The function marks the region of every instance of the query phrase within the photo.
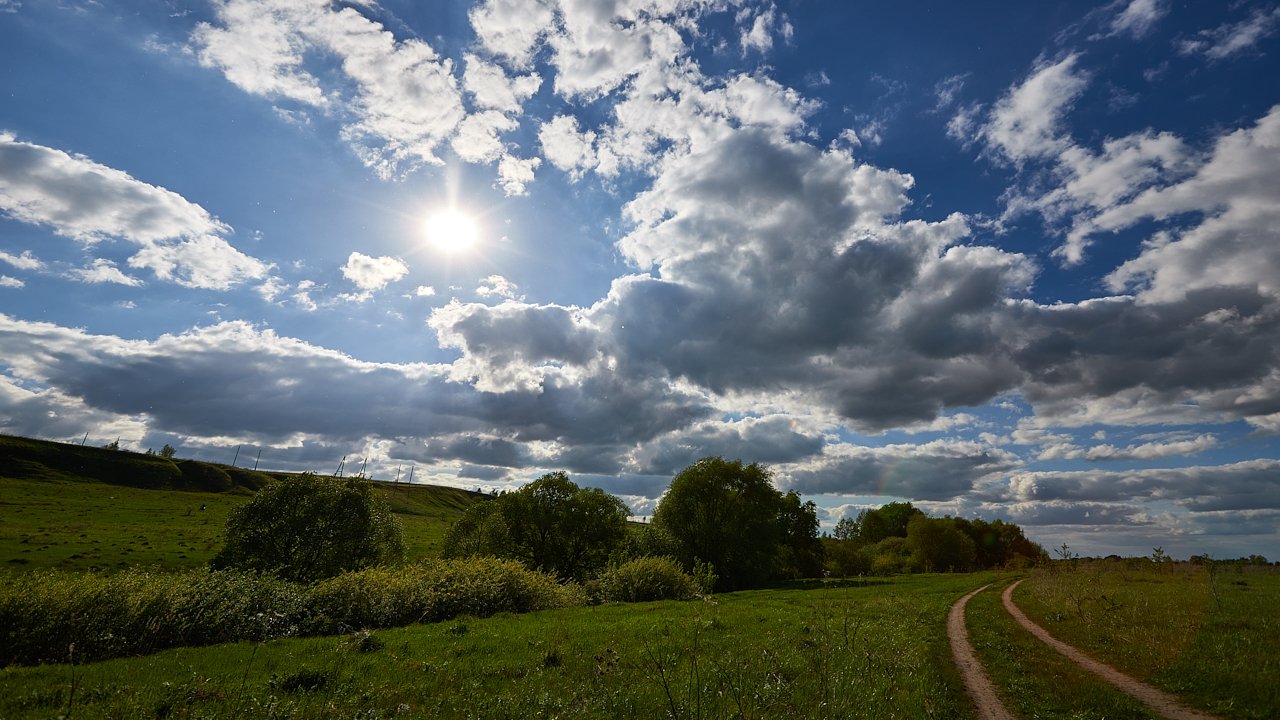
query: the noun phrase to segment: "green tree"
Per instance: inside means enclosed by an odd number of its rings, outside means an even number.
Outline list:
[[[771,484],[769,471],[761,465],[711,456],[698,461],[677,474],[655,511],[654,524],[668,533],[675,541],[677,559],[688,569],[698,561],[710,563],[718,577],[717,590],[727,590],[758,586],[790,565],[799,569],[797,552],[816,552],[820,569],[821,549],[817,546],[815,508],[810,504],[800,505],[798,494],[785,496]]]
[[[399,559],[404,555],[401,527],[385,499],[374,493],[371,483],[359,478],[325,478],[304,474],[273,483],[262,489],[247,503],[231,511],[226,524],[226,544],[210,563],[216,568],[235,568],[267,572],[292,581],[309,582]]]
[[[445,557],[464,557],[472,555],[491,555],[516,559],[530,567],[571,579],[582,579],[604,566],[610,555],[625,538],[628,509],[620,500],[598,488],[580,488],[564,472],[551,472],[514,492],[504,493],[492,501],[471,506],[445,537],[444,550]]]
[[[911,551],[914,564],[927,571],[968,571],[973,567],[976,556],[975,544],[972,538],[959,529],[952,518],[931,518],[920,514],[911,517],[907,531],[907,545]]]
[[[176,449],[170,445],[166,443],[158,453],[160,457],[167,459],[172,459],[176,453]]]

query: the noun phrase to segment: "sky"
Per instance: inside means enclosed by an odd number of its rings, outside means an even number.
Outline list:
[[[932,514],[1015,521],[1044,546],[1090,555],[1280,555],[1280,2],[842,2],[734,0],[485,0],[477,3],[352,0],[0,0],[0,432],[141,450],[172,444],[180,457],[325,473],[362,468],[375,477],[500,491],[555,469],[616,494],[646,517],[676,472],[708,454],[768,464],[778,487],[815,501],[823,527],[886,501],[909,500]]]

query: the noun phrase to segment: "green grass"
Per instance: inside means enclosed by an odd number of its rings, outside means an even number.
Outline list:
[[[148,656],[76,666],[11,667],[0,671],[0,717],[45,718],[71,711],[72,717],[202,717],[679,718],[969,718],[972,714],[952,668],[945,636],[945,612],[958,596],[992,576],[936,575],[907,577],[863,587],[751,591],[718,596],[711,601],[663,602],[564,609],[480,619],[467,618],[367,634],[177,649]]]
[[[1094,562],[1055,572],[1039,571],[1015,592],[1015,599],[1026,614],[1054,636],[1127,673],[1186,699],[1190,703],[1228,718],[1280,718],[1280,573],[1266,569],[1223,568],[1214,576],[1204,567],[1185,565],[1133,565],[1123,562]]]
[[[221,546],[223,529],[229,510],[252,497],[252,489],[238,485],[224,492],[206,492],[165,487],[139,487],[130,473],[136,471],[145,480],[162,476],[165,460],[127,452],[0,436],[0,567],[19,569],[115,570],[130,567],[190,568],[206,564]],[[387,498],[403,527],[407,560],[438,557],[445,532],[470,504],[484,499],[479,493],[437,486],[375,483],[375,487]]]
[[[1082,669],[1022,629],[1002,606],[1000,594],[1013,578],[996,584],[971,600],[967,609],[967,621],[972,644],[1007,708],[1016,716],[1026,720],[1060,718],[1075,720],[1130,720],[1162,717],[1152,713],[1141,703],[1129,697],[1089,672]]]

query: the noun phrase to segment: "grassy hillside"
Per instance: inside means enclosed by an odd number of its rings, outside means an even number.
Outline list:
[[[257,473],[241,468],[189,460],[172,461],[155,456],[0,435],[0,565],[11,568],[113,569],[130,566],[189,567],[205,564],[220,547],[222,529],[230,509],[248,500],[256,489],[285,473]],[[435,557],[445,530],[472,503],[484,500],[484,495],[458,489],[424,485],[375,483],[402,522],[408,558]]]

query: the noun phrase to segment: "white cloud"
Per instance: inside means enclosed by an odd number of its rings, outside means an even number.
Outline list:
[[[341,8],[298,0],[226,0],[216,5],[217,24],[201,23],[191,37],[202,65],[220,70],[231,83],[252,94],[286,98],[311,106],[334,109],[347,119],[341,135],[351,144],[358,156],[382,178],[396,177],[424,163],[439,164],[436,149],[465,117],[451,59],[441,58],[430,45],[419,39],[396,40],[392,33],[351,6]],[[326,54],[339,60],[343,83],[326,88],[319,75],[310,74],[305,67],[309,55]]]
[[[500,159],[498,167],[499,183],[507,196],[516,196],[525,194],[528,185],[533,182],[536,170],[541,164],[541,158],[519,158],[513,155],[507,154]]]
[[[487,277],[482,280],[480,286],[476,288],[475,293],[482,297],[495,297],[509,299],[516,299],[516,291],[519,287],[503,276],[494,274]]]
[[[412,295],[415,297],[429,297],[434,296],[438,293],[434,287],[426,285],[419,285],[413,290]]]
[[[1276,32],[1280,27],[1280,7],[1275,7],[1269,10],[1256,9],[1250,17],[1237,23],[1228,23],[1215,28],[1202,31],[1193,39],[1182,41],[1179,45],[1179,51],[1184,55],[1201,54],[1213,60],[1220,60],[1254,48],[1260,41]]]
[[[79,281],[89,283],[103,283],[118,284],[135,287],[143,284],[139,279],[124,274],[111,260],[98,258],[90,266],[69,271],[68,276]]]
[[[1042,61],[1034,67],[1031,74],[1020,84],[1013,88],[997,102],[979,131],[989,147],[1006,159],[1015,163],[1058,153],[1069,144],[1060,127],[1063,116],[1069,111],[1086,86],[1087,74],[1077,69],[1078,54],[1072,54],[1056,62]],[[962,133],[965,128],[956,127],[957,134]]]
[[[390,283],[399,280],[408,274],[408,267],[400,259],[388,256],[378,257],[371,257],[358,252],[352,252],[346,263],[341,269],[343,275],[366,293],[380,290]]]
[[[1167,0],[1130,0],[1123,10],[1113,18],[1110,26],[1112,34],[1128,34],[1135,38],[1141,38],[1147,35],[1154,27],[1156,23],[1168,13]]]
[[[487,163],[496,160],[503,154],[505,146],[498,136],[502,133],[513,129],[518,125],[515,121],[498,111],[484,111],[469,116],[459,124],[457,131],[451,140],[451,146],[462,160],[473,163]]]
[[[539,140],[543,155],[547,161],[556,167],[571,174],[575,178],[581,177],[583,171],[594,166],[594,153],[593,146],[596,136],[594,131],[588,130],[579,132],[578,119],[572,115],[557,115],[552,120],[542,123],[539,129]]]
[[[1191,212],[1202,213],[1203,219],[1188,229],[1154,234],[1137,257],[1123,264],[1106,279],[1113,289],[1136,289],[1147,302],[1178,299],[1195,290],[1224,286],[1254,287],[1272,297],[1280,296],[1280,157],[1280,106],[1275,106],[1252,127],[1233,131],[1219,138],[1207,159],[1187,179],[1160,187],[1149,188],[1127,202],[1108,209],[1079,230],[1079,234],[1119,230],[1146,219],[1167,220]]]
[[[468,13],[482,48],[517,68],[529,67],[535,50],[542,37],[552,28],[554,13],[548,2],[541,0],[485,0]]]
[[[541,78],[535,73],[517,76],[508,76],[501,66],[487,62],[473,55],[466,55],[465,60],[466,67],[463,78],[465,88],[471,95],[476,106],[482,109],[491,109],[509,113],[518,113],[523,103],[535,94],[541,84]]]
[[[16,256],[7,252],[0,251],[0,262],[8,264],[19,270],[38,270],[43,269],[44,263],[27,250]]]
[[[0,287],[17,289],[25,287],[25,281],[5,275],[0,275]]]
[[[231,232],[228,226],[212,217],[204,208],[169,190],[141,182],[126,173],[56,149],[18,141],[11,135],[0,134],[0,210],[16,220],[50,227],[55,233],[90,245],[109,238],[119,238],[142,246],[128,262],[131,267],[152,269],[159,278],[190,287],[225,289],[245,281],[265,276],[268,265],[239,251],[219,236]]]

